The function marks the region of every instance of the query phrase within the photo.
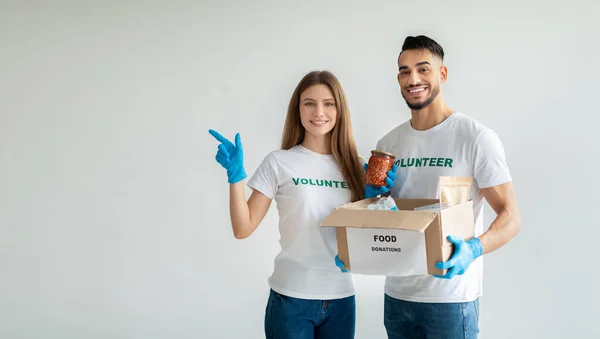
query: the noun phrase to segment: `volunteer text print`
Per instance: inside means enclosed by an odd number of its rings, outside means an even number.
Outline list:
[[[320,179],[304,178],[292,178],[292,180],[296,186],[300,185],[321,186],[333,188],[341,188],[348,189],[349,187],[347,183],[343,181],[327,180]]]
[[[448,167],[452,168],[454,160],[450,158],[434,158],[436,157],[427,158],[403,158],[396,160],[395,164],[400,167],[404,168],[405,167]]]

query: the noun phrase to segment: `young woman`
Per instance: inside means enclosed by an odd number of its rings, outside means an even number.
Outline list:
[[[274,270],[269,279],[270,292],[265,315],[265,333],[267,338],[281,339],[294,338],[353,338],[355,330],[355,303],[353,277],[340,271],[333,259],[337,253],[336,231],[332,228],[319,227],[320,222],[336,207],[348,202],[362,199],[365,188],[364,171],[353,136],[349,109],[344,91],[334,75],[326,71],[314,71],[304,76],[297,86],[290,100],[280,149],[268,154],[247,184],[254,190],[247,202],[243,182],[246,177],[240,134],[236,134],[233,144],[214,130],[209,131],[220,143],[216,159],[227,171],[230,188],[230,216],[235,237],[241,239],[250,236],[263,219],[274,199],[278,208],[281,251],[275,259]]]

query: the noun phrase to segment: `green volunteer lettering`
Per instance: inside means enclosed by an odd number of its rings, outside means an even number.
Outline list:
[[[295,186],[301,185],[318,186],[332,188],[340,188],[349,189],[348,183],[343,181],[327,180],[322,179],[304,178],[291,178]]]
[[[429,158],[403,158],[394,162],[400,167],[453,167],[453,159],[449,158],[440,158],[433,157]]]

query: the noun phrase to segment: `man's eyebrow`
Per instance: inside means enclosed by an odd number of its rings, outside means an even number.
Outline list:
[[[416,64],[417,67],[420,66],[427,64],[427,65],[431,65],[430,62],[426,61],[422,61]],[[399,70],[408,69],[408,66],[404,65],[399,67]]]

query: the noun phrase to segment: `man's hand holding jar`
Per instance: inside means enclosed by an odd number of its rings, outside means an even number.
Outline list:
[[[395,163],[395,155],[386,152],[374,150],[369,160],[369,162],[364,164],[366,179],[366,186],[364,196],[365,199],[387,194],[393,186],[396,179],[397,166]]]

